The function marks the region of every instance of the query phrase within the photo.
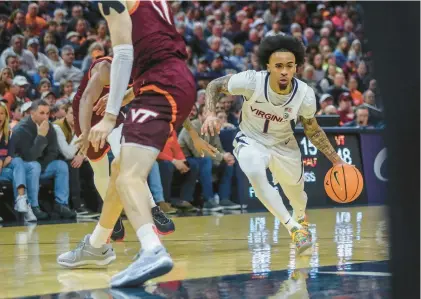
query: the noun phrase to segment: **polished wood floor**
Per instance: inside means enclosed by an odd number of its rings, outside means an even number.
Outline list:
[[[283,226],[268,213],[215,216],[200,216],[175,218],[176,232],[162,239],[174,259],[175,267],[171,273],[156,280],[155,282],[207,277],[246,273],[259,273],[278,270],[309,267],[313,271],[318,271],[318,266],[336,266],[337,270],[345,270],[353,263],[388,260],[388,245],[387,220],[384,207],[356,207],[350,208],[309,210],[308,215],[312,225],[311,229],[316,243],[307,259],[299,262],[294,256],[294,251],[290,249],[290,238]],[[96,223],[76,223],[70,224],[11,227],[0,227],[0,298],[18,297],[66,292],[107,287],[110,277],[127,266],[140,247],[132,228],[128,228],[125,242],[114,244],[118,259],[106,269],[86,269],[72,270],[64,269],[56,264],[56,257],[61,253],[75,248],[84,235],[91,232]]]

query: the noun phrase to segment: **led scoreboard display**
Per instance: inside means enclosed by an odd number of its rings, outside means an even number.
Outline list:
[[[314,146],[302,132],[294,134],[301,151],[304,169],[305,190],[308,196],[308,206],[325,206],[326,204],[333,205],[341,205],[331,200],[327,195],[324,189],[324,178],[328,170],[332,167],[332,163]],[[326,133],[330,142],[334,147],[339,156],[347,163],[355,166],[363,173],[361,158],[361,154],[358,134],[352,133]],[[251,208],[258,208],[263,206],[257,198],[251,185],[249,187],[249,196],[250,200],[248,203]],[[363,189],[362,195],[353,202],[346,205],[362,204],[367,203],[367,198]],[[289,206],[289,201],[283,193],[279,185],[273,186],[278,189],[286,205]],[[269,182],[272,182],[272,177],[270,171],[267,171]]]

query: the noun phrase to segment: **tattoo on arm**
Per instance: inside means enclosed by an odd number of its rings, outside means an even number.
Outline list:
[[[307,119],[300,117],[300,119],[303,124],[305,134],[314,146],[319,150],[333,163],[337,163],[341,161],[341,159],[329,141],[324,131],[318,124],[315,118]]]
[[[208,85],[206,89],[206,100],[205,104],[208,112],[215,113],[216,111],[216,104],[219,99],[220,92],[221,93],[229,94],[228,89],[228,83],[231,76],[232,75],[226,75],[228,76],[221,77],[211,81]]]
[[[111,12],[110,10],[111,8],[115,10],[118,14],[122,13],[125,9],[125,6],[119,1],[97,1],[102,4],[103,11],[105,15],[109,16]]]

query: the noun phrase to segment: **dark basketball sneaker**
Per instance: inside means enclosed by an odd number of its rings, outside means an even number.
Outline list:
[[[169,218],[166,215],[160,208],[159,206],[155,206],[151,210],[154,222],[159,234],[163,235],[167,235],[170,234],[175,231],[175,226],[173,221]]]
[[[111,235],[111,239],[116,242],[120,242],[124,241],[125,235],[125,229],[121,217],[119,217],[114,227],[113,231]]]

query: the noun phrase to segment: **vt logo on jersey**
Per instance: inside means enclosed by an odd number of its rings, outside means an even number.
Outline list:
[[[131,121],[134,122],[141,123],[145,122],[148,118],[153,117],[155,117],[154,118],[158,116],[158,113],[145,109],[132,109],[130,110],[131,116]]]
[[[280,116],[278,116],[275,114],[267,113],[263,111],[256,108],[250,107],[250,108],[254,115],[260,118],[277,122],[282,122],[283,120],[284,119]]]

